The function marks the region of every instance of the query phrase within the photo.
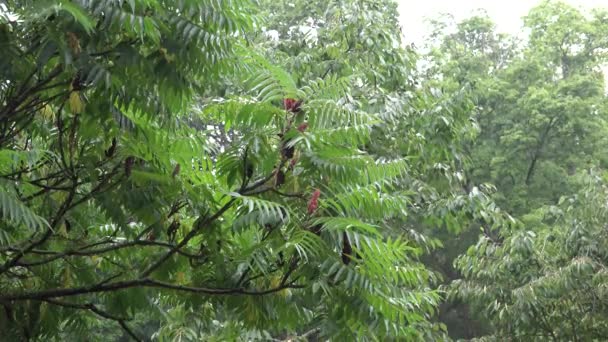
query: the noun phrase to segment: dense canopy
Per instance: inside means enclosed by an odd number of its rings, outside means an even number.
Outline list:
[[[426,47],[407,46],[398,23],[396,3],[390,0],[259,0],[7,0],[0,7],[0,335],[10,341],[433,341],[437,340],[600,341],[608,339],[608,189],[607,185],[608,109],[604,71],[608,56],[608,11],[583,12],[558,1],[542,1],[523,20],[529,38],[522,42],[496,31],[491,19],[481,14],[457,23],[448,16],[436,19]]]

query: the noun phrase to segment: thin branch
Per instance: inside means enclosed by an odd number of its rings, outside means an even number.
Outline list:
[[[270,173],[270,174],[263,178],[257,181],[253,184],[239,191],[239,193],[244,194],[256,189],[267,182],[275,176],[276,172],[277,171],[274,171]],[[287,160],[283,159],[275,170],[280,170],[285,164]]]
[[[124,320],[119,320],[118,322],[122,329],[132,338],[137,342],[142,342],[143,340],[139,338],[138,337],[130,328],[126,323]]]
[[[82,304],[78,304],[60,301],[52,299],[43,299],[42,301],[46,302],[53,305],[71,308],[75,309],[86,310],[90,311],[103,318],[111,320],[116,321],[127,334],[136,341],[143,341],[133,331],[126,323],[128,319],[115,316],[107,312],[100,309],[92,303]]]
[[[117,164],[109,174],[100,181],[98,185],[93,188],[90,192],[79,199],[69,206],[68,210],[70,210],[84,202],[85,202],[93,197],[98,194],[108,190],[117,185],[120,184],[123,177],[121,177],[115,182],[109,185],[106,189],[102,190],[101,189],[111,178],[117,174],[119,169],[123,165]]]
[[[240,194],[247,196],[261,194],[272,190],[273,188],[274,190],[274,186],[267,186],[265,187],[261,187],[257,189],[254,189],[250,191],[244,191]]]
[[[42,237],[36,241],[31,243],[23,249],[18,252],[14,257],[6,262],[0,269],[0,274],[1,274],[18,264],[20,259],[32,250],[46,242],[50,238],[53,233],[53,229],[56,228],[59,223],[65,214],[69,209],[69,207],[73,200],[76,192],[76,184],[72,189],[56,214],[54,219],[51,222],[50,227],[48,227]]]
[[[226,211],[230,209],[235,202],[237,198],[232,198],[221,208],[213,215],[200,221],[198,219],[192,229],[178,244],[141,273],[141,277],[147,277],[180,249],[183,247],[204,228],[223,215]],[[238,191],[241,194],[245,194],[248,192],[253,191],[258,187],[263,185],[275,175],[274,171],[267,176],[259,180],[252,185]],[[286,162],[286,160],[281,160],[280,164],[277,170],[281,168]]]
[[[296,255],[294,255],[290,263],[289,268],[285,274],[283,276],[280,283],[281,285],[285,285],[287,283],[288,279],[291,275],[297,268],[299,260],[299,256],[298,258]]]
[[[56,77],[63,71],[63,65],[59,64],[50,72],[45,79],[40,81],[36,85],[26,90],[26,83],[24,83],[16,96],[9,100],[4,108],[0,113],[0,118],[4,120],[5,116],[7,118],[14,114],[14,110],[20,106],[27,98],[33,95],[50,82]],[[34,70],[33,73],[34,73],[38,70]]]
[[[202,222],[195,223],[195,225],[192,229],[177,245],[161,257],[155,262],[145,270],[142,272],[141,277],[146,277],[159,267],[168,259],[173,255],[180,249],[182,248],[193,238],[205,227],[210,223],[214,221],[218,218],[222,216],[228,209],[230,209],[236,200],[237,199],[233,198],[229,201],[213,215],[208,218],[202,220]]]
[[[80,257],[85,256],[92,256],[99,255],[135,246],[173,248],[177,245],[158,241],[136,240],[122,243],[117,243],[111,246],[89,250],[87,250],[90,246],[86,246],[77,250],[71,250],[60,252],[41,250],[33,250],[29,253],[44,255],[53,255],[50,257],[45,259],[29,262],[21,262],[17,265],[24,267],[30,267],[43,265],[59,259],[61,259],[72,256],[76,256]],[[191,258],[199,258],[203,256],[189,253],[179,249],[176,253]],[[20,250],[16,248],[9,248],[8,251],[19,252]],[[99,243],[93,244],[98,245]]]
[[[243,171],[242,183],[240,188],[239,191],[243,191],[245,188],[252,175],[248,175],[248,174],[247,170],[249,165],[247,159],[248,157],[249,148],[248,144],[245,148],[243,159],[243,163],[242,167],[243,167],[242,173]]]
[[[271,294],[289,288],[297,289],[304,288],[304,285],[288,284],[282,284],[276,287],[263,290],[250,290],[243,288],[216,288],[196,287],[180,285],[164,282],[148,278],[140,278],[132,280],[114,282],[105,284],[99,283],[94,285],[72,288],[66,288],[52,289],[0,295],[0,302],[12,301],[35,300],[44,300],[52,298],[60,298],[76,296],[97,293],[113,292],[125,289],[137,287],[144,287],[165,289],[210,295],[237,295],[260,296]]]
[[[271,191],[283,197],[299,198],[300,199],[307,200],[305,194],[301,193],[285,193],[280,191],[276,189],[271,189]]]
[[[549,133],[551,129],[557,120],[558,119],[552,118],[547,125],[545,129],[540,136],[539,141],[536,147],[526,174],[525,183],[528,187],[532,179],[537,161],[541,156],[542,150],[544,147]]]
[[[236,284],[239,286],[244,283],[244,281],[248,274],[252,269],[253,268],[249,267],[245,270],[244,270],[242,274]],[[268,238],[272,233],[279,225],[278,223],[277,225],[275,225],[269,229],[267,231],[262,238],[259,243],[261,243],[267,240]],[[249,281],[252,279],[250,278],[247,280]],[[275,271],[271,271],[270,273],[274,272]]]

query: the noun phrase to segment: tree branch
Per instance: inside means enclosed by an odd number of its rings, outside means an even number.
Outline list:
[[[192,230],[174,247],[145,270],[141,273],[141,277],[146,277],[159,267],[168,259],[173,255],[180,249],[182,248],[193,238],[205,227],[210,223],[223,215],[233,205],[236,200],[234,197],[221,208],[213,215],[203,220],[194,226]]]
[[[50,225],[45,232],[41,238],[31,243],[26,247],[18,252],[14,257],[6,262],[0,269],[0,274],[2,274],[11,268],[18,264],[20,259],[32,250],[41,245],[48,240],[59,223],[65,214],[69,209],[69,207],[73,200],[76,192],[77,185],[75,183],[72,188],[69,192],[67,197],[56,214]]]
[[[87,310],[92,312],[103,318],[111,320],[116,321],[127,334],[136,341],[143,341],[133,331],[126,323],[128,319],[115,316],[107,312],[100,309],[92,303],[82,304],[78,304],[60,301],[52,299],[43,299],[42,301],[46,302],[53,305],[83,310]]]
[[[100,243],[96,243],[92,245],[83,247],[77,250],[71,250],[60,252],[41,250],[32,250],[30,253],[44,255],[52,255],[51,257],[41,260],[29,262],[19,262],[17,266],[28,267],[43,265],[56,260],[72,256],[77,256],[81,257],[86,256],[95,256],[118,250],[136,246],[151,247],[175,248],[176,245],[158,241],[137,240],[121,243],[117,243],[111,246],[89,250],[87,249]],[[201,257],[200,255],[192,254],[179,249],[175,253],[191,258],[197,258]],[[8,248],[9,251],[19,252],[20,250],[16,248]],[[112,241],[107,243],[112,243]]]
[[[132,280],[114,282],[105,284],[99,283],[94,285],[74,288],[66,288],[52,289],[0,295],[0,302],[12,301],[35,300],[45,300],[53,298],[57,298],[70,297],[89,294],[111,292],[137,287],[144,287],[175,290],[178,291],[211,295],[237,295],[260,296],[274,293],[285,289],[292,288],[296,289],[305,287],[304,285],[286,284],[282,284],[276,287],[263,290],[250,290],[243,288],[216,288],[196,287],[180,285],[164,282],[148,278],[141,278]]]

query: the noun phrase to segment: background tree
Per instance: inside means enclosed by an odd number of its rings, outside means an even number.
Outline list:
[[[585,187],[576,195],[564,198],[558,205],[544,208],[536,223],[526,219],[526,224],[502,231],[500,244],[484,237],[456,261],[465,279],[454,282],[456,294],[474,304],[474,308],[488,315],[493,325],[493,331],[480,340],[510,339],[523,341],[536,340],[569,340],[576,341],[601,340],[608,336],[608,329],[604,318],[607,312],[606,243],[605,217],[606,213],[605,185],[602,179],[595,174],[582,176]]]
[[[606,335],[594,315],[604,310],[580,296],[569,303],[578,308],[576,314],[561,303],[570,290],[555,287],[543,293],[535,284],[552,283],[551,271],[564,277],[556,282],[587,283],[584,275],[560,271],[578,262],[581,251],[565,252],[566,241],[557,242],[558,249],[545,249],[554,240],[541,240],[554,232],[573,233],[577,229],[569,226],[579,209],[570,208],[567,215],[556,214],[558,202],[562,196],[595,197],[585,178],[589,168],[604,169],[606,114],[605,85],[601,67],[605,60],[606,12],[594,11],[588,16],[560,2],[547,1],[532,10],[525,20],[531,39],[524,45],[514,46],[510,38],[493,33],[492,24],[487,18],[475,17],[458,24],[456,33],[441,33],[437,35],[440,45],[431,53],[434,62],[428,76],[449,87],[458,87],[464,83],[470,83],[476,104],[476,119],[480,128],[479,138],[467,146],[472,161],[468,168],[467,177],[472,184],[493,183],[496,187],[493,198],[499,206],[515,216],[519,224],[500,227],[481,220],[474,227],[481,226],[483,233],[478,243],[459,258],[456,265],[464,279],[455,282],[454,296],[474,304],[473,311],[489,318],[496,330],[485,332],[493,338],[519,339],[592,340]],[[582,317],[587,314],[588,323],[576,324],[566,333],[565,316]],[[463,251],[470,242],[465,242],[457,246],[447,246]],[[600,232],[591,229],[593,235],[602,240]],[[595,265],[600,268],[604,260],[600,257]],[[594,290],[602,287],[601,283],[593,283]]]

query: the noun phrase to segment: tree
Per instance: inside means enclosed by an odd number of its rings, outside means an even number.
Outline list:
[[[524,22],[531,35],[527,45],[511,49],[518,53],[510,55],[500,52],[509,40],[485,45],[494,47],[488,50],[473,42],[492,41],[493,34],[479,34],[483,21],[476,18],[466,22],[476,24],[476,29],[454,35],[462,39],[454,41],[446,40],[446,45],[453,46],[438,55],[446,60],[439,64],[442,76],[455,70],[455,78],[447,77],[454,83],[473,82],[481,134],[469,148],[473,162],[466,175],[474,183],[496,183],[493,199],[517,219],[517,224],[499,225],[481,221],[482,235],[455,264],[462,277],[453,284],[453,297],[471,304],[474,310],[489,319],[493,328],[484,339],[545,340],[595,340],[605,338],[606,332],[600,317],[605,309],[601,304],[604,284],[602,276],[592,277],[589,272],[602,270],[605,258],[590,251],[603,241],[603,234],[594,218],[601,217],[603,210],[601,182],[588,180],[588,169],[593,168],[601,175],[606,164],[601,152],[605,149],[606,119],[605,83],[600,67],[605,60],[606,12],[594,11],[588,16],[561,2],[547,1],[531,10]],[[584,237],[578,233],[579,225],[584,227]],[[566,205],[562,198],[576,198]]]
[[[175,215],[184,204],[180,201],[163,202],[181,191],[176,188],[146,186],[146,178],[175,167],[175,159],[182,159],[200,138],[192,135],[171,150],[165,150],[138,149],[144,140],[141,129],[136,133],[140,119],[165,128],[188,109],[189,97],[220,73],[229,70],[233,34],[251,26],[246,1],[219,8],[183,2],[178,7],[172,1],[138,1],[118,2],[96,1],[9,1],[2,19],[2,68],[0,138],[2,174],[0,186],[2,222],[1,274],[4,330],[9,338],[27,338],[59,333],[85,334],[90,315],[75,315],[76,309],[117,321],[130,335],[137,335],[126,326],[127,311],[143,298],[139,291],[122,292],[114,296],[91,298],[78,297],[79,301],[62,301],[63,297],[152,285],[146,280],[125,280],[131,269],[153,263],[150,258],[170,257],[180,250],[175,245],[143,239],[149,231],[163,229],[164,220]],[[132,250],[132,259],[118,260],[116,255]],[[125,303],[120,302],[134,293],[140,295]],[[161,191],[169,198],[152,196]]]
[[[474,242],[478,231],[474,229],[467,232],[470,237],[464,240],[454,237],[465,228],[490,213],[500,216],[497,220],[506,220],[480,188],[465,177],[470,161],[467,153],[478,132],[476,123],[473,119],[473,103],[470,95],[476,93],[469,84],[452,83],[452,78],[442,80],[428,79],[415,68],[419,56],[411,48],[403,48],[402,35],[397,25],[397,12],[391,9],[394,3],[387,1],[343,1],[339,2],[307,1],[272,2],[262,5],[269,17],[264,26],[271,37],[259,37],[269,57],[303,79],[314,77],[326,77],[334,72],[355,78],[356,90],[350,93],[362,109],[379,113],[382,121],[373,127],[372,138],[363,148],[371,154],[381,158],[404,158],[407,162],[406,171],[409,177],[398,186],[403,190],[414,193],[406,214],[388,221],[393,231],[404,232],[425,250],[423,260],[428,268],[450,280],[458,277],[451,265],[456,256]],[[496,38],[491,43],[500,47],[507,56],[509,50]],[[455,242],[464,244],[459,248],[451,248]],[[448,248],[438,251],[441,244],[447,244]],[[277,8],[291,8],[282,12]],[[460,74],[464,78],[469,71]]]
[[[608,336],[608,327],[605,321],[608,308],[606,265],[608,260],[606,253],[606,189],[602,178],[593,173],[583,177],[586,187],[573,197],[565,197],[559,206],[551,206],[538,213],[533,224],[529,217],[525,225],[518,225],[501,233],[501,241],[494,241],[484,237],[456,262],[464,277],[454,283],[457,295],[474,304],[476,309],[488,315],[495,330],[483,340],[505,339],[524,340],[567,340],[578,341],[601,340]]]
[[[412,194],[401,185],[410,183],[405,158],[380,159],[358,148],[369,143],[371,129],[383,119],[353,99],[351,80],[339,77],[296,79],[251,50],[243,40],[255,22],[249,2],[151,1],[10,1],[0,21],[3,42],[0,120],[0,276],[1,332],[10,339],[104,339],[114,333],[101,319],[117,322],[124,332],[122,337],[135,339],[246,340],[298,335],[342,339],[429,339],[442,333],[430,321],[439,300],[439,292],[432,288],[433,276],[418,260],[422,246],[403,232],[391,230],[389,222],[410,209]],[[225,80],[236,83],[234,94]]]
[[[412,72],[415,55],[402,49],[402,34],[398,24],[397,2],[386,0],[345,1],[266,1],[261,2],[261,10],[267,20],[264,22],[266,33],[257,40],[266,50],[270,58],[283,65],[291,72],[298,81],[323,78],[329,75],[346,76],[353,75],[359,77],[359,83],[364,83],[366,90],[374,90],[372,94],[367,93],[367,100],[372,101],[381,88],[386,91],[405,90],[413,83]],[[268,32],[276,33],[276,37],[268,39]]]
[[[490,67],[488,76],[481,78],[478,95],[480,112],[478,116],[482,134],[476,148],[470,152],[475,162],[471,170],[471,177],[476,182],[490,182],[496,185],[499,191],[496,199],[501,207],[516,215],[524,214],[530,210],[547,204],[555,204],[561,195],[576,191],[568,180],[578,170],[582,170],[604,160],[597,153],[605,143],[601,132],[606,128],[606,118],[601,114],[605,105],[603,77],[599,69],[604,58],[601,47],[606,45],[603,39],[607,28],[601,24],[605,14],[598,12],[594,18],[586,19],[574,9],[560,3],[547,2],[531,11],[525,22],[530,29],[530,41],[521,54],[507,63],[496,63]],[[582,46],[588,46],[585,50],[577,51]],[[557,18],[554,23],[551,18]]]

